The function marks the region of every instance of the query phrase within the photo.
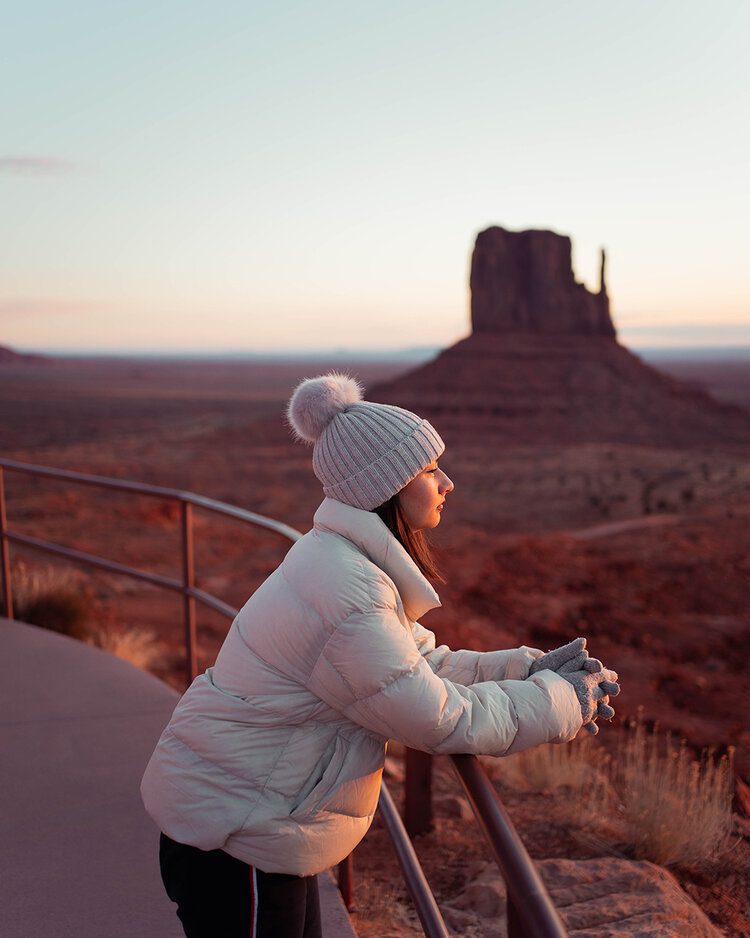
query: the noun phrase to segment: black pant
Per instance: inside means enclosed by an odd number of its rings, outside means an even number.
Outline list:
[[[187,938],[322,938],[317,880],[315,876],[301,877],[286,874],[266,873],[235,858],[221,850],[206,851],[176,842],[162,833],[160,841],[160,864],[163,881],[169,898],[178,905],[177,911]]]

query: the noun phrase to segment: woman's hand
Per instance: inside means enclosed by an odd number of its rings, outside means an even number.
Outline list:
[[[614,708],[609,705],[609,697],[607,694],[598,702],[597,711],[591,722],[584,724],[584,728],[592,735],[598,735],[599,729],[596,720],[600,717],[606,720],[611,720],[615,713]]]
[[[609,697],[619,695],[620,689],[616,672],[605,669],[600,659],[590,658],[586,649],[586,638],[579,637],[565,645],[551,651],[536,659],[530,670],[530,675],[544,669],[553,670],[573,684],[581,705],[585,729],[594,736],[600,731],[595,721],[600,717],[606,720],[611,720],[615,713],[614,708],[609,705]]]
[[[585,670],[592,672],[602,670],[602,665],[599,660],[590,658],[586,649],[586,638],[578,637],[567,644],[544,654],[535,660],[531,667],[529,674],[533,674],[540,670],[548,669],[560,673],[564,667],[567,671]]]
[[[608,705],[609,697],[617,696],[620,692],[620,687],[617,682],[618,676],[615,672],[606,669],[593,673],[583,670],[560,673],[560,675],[572,685],[576,693],[581,709],[584,726],[593,728],[587,730],[594,735],[599,731],[594,721],[599,716],[609,720],[614,714],[614,709]]]

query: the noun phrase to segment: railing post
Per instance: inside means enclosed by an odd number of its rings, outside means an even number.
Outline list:
[[[431,779],[432,781],[432,756],[428,753],[407,748],[405,754],[404,813],[404,821],[406,829],[410,836],[425,833],[431,830],[433,825]]]
[[[195,613],[195,599],[186,592],[194,587],[194,554],[192,516],[192,505],[188,502],[181,499],[183,578],[183,602],[186,651],[186,685],[190,685],[196,676],[197,670],[196,626]]]
[[[353,853],[351,853],[338,864],[338,887],[347,910],[351,912],[353,899]]]
[[[13,619],[13,609],[9,546],[7,535],[7,523],[5,501],[3,469],[0,465],[0,561],[2,568],[2,574],[5,616],[9,619]]]

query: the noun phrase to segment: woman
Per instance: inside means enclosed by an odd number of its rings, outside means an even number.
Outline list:
[[[189,938],[250,935],[267,938],[313,938],[321,934],[315,875],[346,857],[365,835],[375,813],[388,738],[430,753],[508,754],[547,742],[568,742],[598,715],[612,717],[606,695],[618,693],[617,676],[586,655],[583,638],[547,655],[530,647],[484,653],[436,647],[434,635],[416,620],[441,603],[426,576],[436,575],[423,532],[438,525],[453,484],[438,464],[445,444],[428,421],[395,406],[366,402],[355,380],[335,373],[302,382],[292,396],[286,415],[296,436],[313,445],[313,468],[326,496],[314,517],[314,528],[292,546],[281,565],[254,593],[236,617],[213,667],[197,677],[178,705],[153,754],[142,783],[143,801],[162,832],[160,855],[164,882]]]

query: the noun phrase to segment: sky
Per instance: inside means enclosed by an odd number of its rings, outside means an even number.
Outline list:
[[[262,352],[447,346],[470,332],[468,278],[473,239],[486,226],[551,229],[572,237],[576,277],[598,290],[599,248],[606,247],[608,291],[620,340],[632,347],[750,345],[750,265],[747,261],[750,177],[750,4],[741,0],[610,3],[562,0],[431,2],[205,2],[30,1],[3,8],[0,68],[0,342],[21,349],[72,351]]]

